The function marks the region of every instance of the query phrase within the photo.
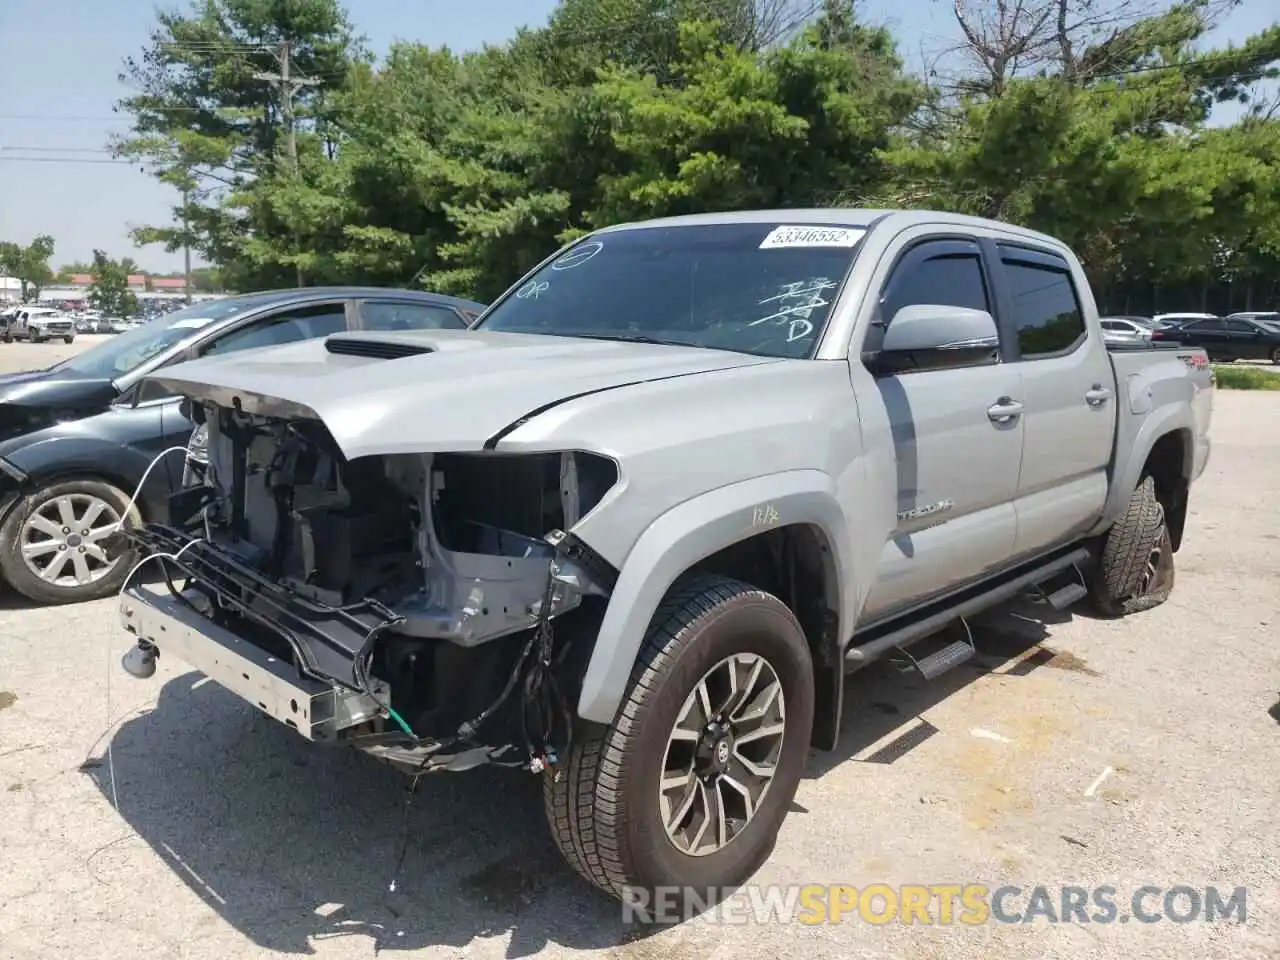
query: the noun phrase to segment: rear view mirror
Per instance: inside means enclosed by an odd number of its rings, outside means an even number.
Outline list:
[[[991,314],[985,311],[953,306],[924,304],[903,307],[891,319],[884,333],[876,361],[877,372],[894,373],[907,371],[982,365],[998,362],[999,338],[997,326]]]

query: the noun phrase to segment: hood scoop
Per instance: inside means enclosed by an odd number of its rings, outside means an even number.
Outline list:
[[[332,336],[325,340],[326,349],[330,354],[388,360],[420,355],[435,352],[429,346],[396,340],[383,340],[352,337]]]

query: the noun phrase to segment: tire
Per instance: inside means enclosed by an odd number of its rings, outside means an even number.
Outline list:
[[[778,598],[744,583],[717,576],[702,576],[675,587],[656,612],[632,673],[630,687],[613,723],[580,732],[557,774],[544,776],[544,808],[554,837],[563,855],[579,874],[614,898],[629,899],[633,891],[675,887],[690,888],[704,898],[708,890],[739,887],[768,859],[805,767],[813,720],[813,666],[803,631],[790,610]],[[770,712],[754,719],[774,678],[781,692],[769,709],[782,709],[782,733],[709,750],[742,782],[755,787],[755,779],[740,758],[744,755],[761,771],[773,760],[775,773],[757,795],[754,815],[729,817],[746,812],[741,794],[723,781],[706,789],[690,775],[688,792],[678,786],[660,799],[664,769],[683,773],[685,757],[692,761],[694,745],[672,739],[678,719],[688,728],[700,727],[705,711],[694,703],[704,680],[711,700],[727,687],[727,670],[737,669],[742,687],[760,663],[752,698],[737,732],[776,728],[778,718]],[[685,816],[694,817],[708,797],[728,796],[726,822],[738,829],[714,852],[680,850],[665,829],[663,817],[692,796],[697,797]]]
[[[1132,493],[1126,512],[1105,535],[1094,583],[1094,599],[1100,611],[1107,616],[1121,616],[1153,608],[1168,599],[1174,583],[1174,556],[1163,507],[1156,496],[1154,478],[1145,475]]]
[[[99,558],[107,556],[101,545],[105,536],[87,539],[73,525],[59,524],[63,500],[71,505],[73,516],[82,522],[88,517],[90,530],[101,530],[123,517],[130,497],[114,485],[98,480],[79,479],[53,483],[26,496],[15,505],[0,528],[0,573],[15,590],[37,603],[55,605],[99,599],[118,591],[136,559],[136,551],[126,551],[105,563]],[[50,576],[40,576],[39,567],[53,564],[59,554],[66,557]],[[136,506],[130,510],[129,520],[133,525],[142,522]],[[24,555],[24,548],[33,555],[30,560]],[[70,532],[62,535],[62,528],[70,526]],[[89,511],[97,508],[96,516],[89,517]]]
[[[1280,346],[1272,350],[1270,357],[1271,362],[1276,365],[1280,365]]]
[[[74,336],[65,336],[63,339],[65,344],[72,344],[74,341]]]

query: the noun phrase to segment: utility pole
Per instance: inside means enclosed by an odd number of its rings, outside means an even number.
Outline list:
[[[279,92],[281,117],[285,132],[285,143],[290,175],[296,179],[299,175],[293,104],[293,98],[303,87],[319,84],[319,79],[295,76],[291,73],[291,41],[282,41],[277,50],[271,52],[279,65],[279,74],[259,72],[254,76],[271,84]],[[306,284],[300,265],[297,269],[297,282],[300,287]],[[295,236],[295,248],[301,247]]]
[[[184,187],[183,194],[183,209],[182,213],[183,223],[184,271],[184,285],[185,301],[188,305],[192,303],[192,290],[189,218],[188,219],[189,191]]]

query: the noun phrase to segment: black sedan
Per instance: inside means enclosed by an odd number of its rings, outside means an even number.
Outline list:
[[[130,557],[112,559],[102,545],[124,518],[163,519],[168,497],[181,483],[187,458],[179,451],[155,460],[167,448],[187,446],[195,427],[181,412],[179,399],[165,395],[146,376],[162,366],[203,356],[279,344],[350,330],[461,329],[485,309],[477,302],[419,292],[365,288],[315,288],[241,296],[201,304],[158,318],[45,370],[0,377],[0,576],[23,595],[42,604],[74,602],[106,596],[120,588]],[[129,503],[151,462],[156,461],[132,508]]]
[[[1173,340],[1187,346],[1203,347],[1212,362],[1229,362],[1237,360],[1269,360],[1275,364],[1280,364],[1280,314],[1253,313],[1248,315],[1235,315],[1222,318],[1195,320],[1171,330],[1158,330],[1153,333],[1153,340]]]

